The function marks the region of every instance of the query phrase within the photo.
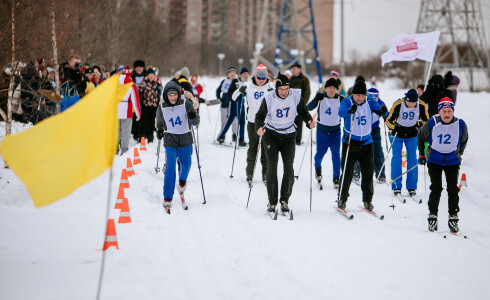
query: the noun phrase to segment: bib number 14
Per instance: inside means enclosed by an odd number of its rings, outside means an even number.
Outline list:
[[[177,117],[175,120],[175,122],[173,118],[172,117],[169,121],[172,125],[172,127],[175,127],[175,125],[182,125],[182,121],[181,121],[180,117]]]

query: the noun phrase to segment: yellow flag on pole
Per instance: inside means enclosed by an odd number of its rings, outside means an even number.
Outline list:
[[[123,98],[133,83],[119,84],[119,75],[115,75],[105,81],[97,88],[63,113],[47,119],[30,129],[10,136],[6,136],[0,146],[0,153],[9,166],[25,184],[33,200],[34,204],[38,207],[52,203],[70,194],[82,185],[94,179],[106,170],[112,163],[117,148],[118,130],[117,105]]]

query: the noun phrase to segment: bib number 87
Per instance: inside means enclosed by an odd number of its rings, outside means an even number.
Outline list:
[[[289,110],[290,109],[288,106],[287,108],[281,109],[277,109],[276,112],[276,117],[279,118],[283,118],[285,114],[285,118],[288,118]]]

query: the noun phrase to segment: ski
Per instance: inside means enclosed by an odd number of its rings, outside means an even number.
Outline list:
[[[422,204],[422,199],[417,197],[415,196],[417,195],[412,196],[408,195],[404,195],[406,196],[402,196],[404,197],[404,201],[406,202],[406,200],[410,198],[410,199],[419,204]]]
[[[267,216],[268,214],[269,216],[272,220],[277,220],[278,214],[278,209],[276,208],[277,209],[273,212],[267,212]]]
[[[447,238],[447,236],[452,235],[452,236],[461,237],[465,239],[469,238],[467,236],[467,235],[462,234],[459,232],[454,232],[448,231],[450,232],[444,231],[446,232],[442,232],[443,238]]]
[[[165,212],[168,214],[170,214],[170,207],[164,207]]]
[[[285,217],[289,220],[293,220],[294,219],[293,216],[293,211],[291,210],[288,212],[282,212],[281,210],[279,214]],[[276,214],[278,213],[276,209]]]
[[[185,199],[183,193],[179,193],[180,198],[182,203],[182,207],[184,210],[188,210],[188,206],[185,201]]]
[[[367,210],[367,209],[361,206],[362,210],[375,217],[380,220],[384,220],[384,215],[378,215],[376,212]]]
[[[396,194],[395,197],[402,203],[406,203],[406,199],[402,198],[400,194]]]
[[[220,144],[216,141],[213,141],[212,144],[217,146],[221,146],[233,148],[235,147],[234,143],[229,143],[223,142],[225,143]],[[237,145],[237,149],[238,149],[241,147]]]
[[[318,180],[319,190],[323,190],[323,187],[321,181],[319,181]]]
[[[352,220],[354,217],[354,215],[350,214],[345,210],[341,209],[337,207],[335,207],[337,211],[343,215],[345,217],[350,220]]]

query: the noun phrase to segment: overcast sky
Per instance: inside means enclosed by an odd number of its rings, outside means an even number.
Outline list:
[[[344,15],[345,13],[344,30],[344,57],[346,61],[350,60],[351,49],[358,49],[360,54],[364,56],[369,53],[374,54],[382,49],[386,50],[389,48],[392,39],[395,35],[405,33],[415,33],[421,4],[421,0],[344,0]],[[340,0],[335,0],[334,29],[334,62],[340,62]],[[490,1],[484,0],[481,2],[483,12],[482,12],[487,45],[490,46]]]

